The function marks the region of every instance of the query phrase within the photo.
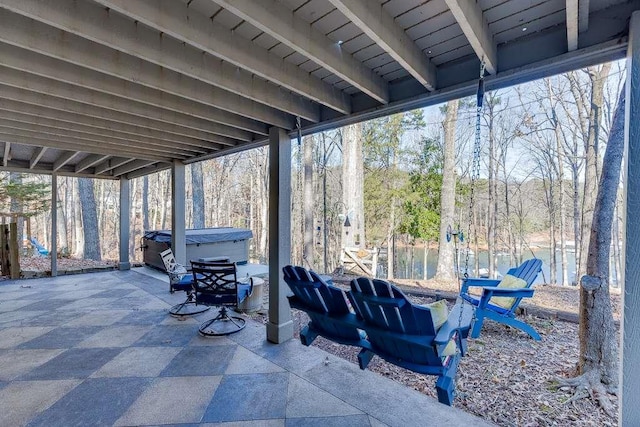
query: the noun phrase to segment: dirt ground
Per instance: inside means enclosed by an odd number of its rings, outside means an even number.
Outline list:
[[[58,270],[80,270],[89,268],[113,266],[117,265],[116,261],[107,260],[103,261],[98,261],[81,259],[67,258],[57,258],[57,264]],[[20,260],[20,267],[22,272],[43,272],[51,270],[51,259],[48,257],[41,256],[43,257],[22,257]]]

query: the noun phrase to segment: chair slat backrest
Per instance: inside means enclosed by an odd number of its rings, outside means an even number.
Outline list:
[[[182,279],[189,274],[185,266],[178,264],[170,247],[159,254],[162,260],[167,274],[168,274],[170,283],[171,289],[174,289],[176,284],[177,285],[181,284]],[[186,281],[189,283],[189,280]]]
[[[415,310],[412,304],[398,288],[383,280],[361,277],[351,281],[351,291],[350,295],[355,312],[368,322],[377,327],[397,333],[416,335],[426,335],[435,336],[436,333],[431,315],[428,309],[422,310]]]
[[[533,258],[535,259],[530,259],[524,262],[513,271],[512,275],[524,280],[527,284],[527,288],[532,286],[538,274],[541,270],[542,266],[542,260]]]
[[[160,253],[160,258],[162,258],[162,262],[164,265],[165,270],[169,273],[173,271],[176,267],[178,264],[171,248],[168,249],[161,252]]]
[[[542,260],[534,258],[525,261],[512,272],[514,273],[508,273],[523,280],[527,283],[525,288],[530,288],[534,283],[538,275],[542,268]],[[510,309],[507,310],[510,312],[514,312],[520,304],[522,297],[516,297]]]
[[[351,285],[351,291],[348,295],[357,314],[361,316],[370,327],[365,327],[368,338],[375,353],[389,360],[400,360],[404,363],[432,367],[437,370],[444,362],[438,355],[433,341],[436,334],[430,310],[426,307],[414,306],[398,288],[383,280],[362,277],[352,280]]]
[[[225,305],[237,305],[238,300],[237,291],[237,272],[235,263],[203,262],[191,261],[194,281],[194,286],[196,298],[196,302],[201,302],[206,304]]]
[[[304,304],[315,311],[334,314],[346,314],[350,312],[344,292],[337,288],[328,285],[317,273],[308,270],[302,267],[288,265],[283,268],[284,279],[296,297]]]
[[[350,317],[356,318],[349,306],[344,291],[332,285],[327,284],[318,274],[302,267],[288,265],[283,268],[283,278],[293,293],[295,298],[291,300],[293,307],[305,311],[311,320],[310,326],[321,335],[344,344],[359,345],[362,339],[361,335],[356,327],[345,326],[343,319]]]

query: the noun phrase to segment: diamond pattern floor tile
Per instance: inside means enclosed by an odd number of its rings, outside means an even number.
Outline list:
[[[287,427],[371,427],[368,417],[365,415],[352,415],[350,416],[322,417],[315,418],[287,418],[285,425]]]
[[[33,301],[27,300],[4,300],[0,302],[0,313],[6,313],[6,312],[18,310],[26,306],[33,304]]]
[[[57,310],[53,311],[37,311],[22,313],[25,319],[20,322],[20,326],[60,326],[72,320],[85,314],[83,311],[63,310]]]
[[[0,390],[0,400],[2,409],[0,412],[0,425],[5,426],[19,426],[27,424],[27,422],[48,408],[80,383],[80,380],[61,380],[59,381],[20,381],[14,382]]]
[[[160,376],[170,376],[179,377],[183,376],[216,375],[223,375],[236,350],[236,345],[231,346],[193,347],[187,347],[175,356],[167,367],[163,371]]]
[[[284,372],[284,369],[277,365],[257,355],[241,346],[237,346],[236,351],[226,370],[225,374],[244,374],[261,373]]]
[[[203,422],[216,422],[279,418],[285,418],[287,387],[289,373],[270,373],[268,374],[234,375],[228,375],[223,378],[205,413]]]
[[[166,424],[197,423],[201,420],[205,410],[220,381],[221,377],[217,376],[200,376],[198,377],[183,377],[161,378],[156,379],[146,390],[131,406],[128,410],[114,425],[118,426]],[[175,408],[180,408],[179,412]]]
[[[123,350],[119,348],[91,348],[87,349],[71,349],[64,352],[19,378],[19,379],[24,380],[72,379],[86,378],[113,358]]]
[[[145,389],[149,383],[149,379],[131,378],[102,378],[100,379],[87,379],[30,422],[28,426],[35,427],[105,426],[114,424]]]
[[[111,326],[103,328],[98,332],[94,334],[77,344],[77,347],[82,348],[109,347],[126,347],[130,346],[137,341],[148,332],[151,326],[141,326],[137,325],[131,326]]]
[[[54,328],[51,327],[12,327],[0,330],[0,348],[10,348],[15,347],[23,343],[31,340],[49,332]]]
[[[23,310],[30,311],[50,310],[54,310],[62,306],[73,303],[77,300],[74,299],[58,299],[46,298],[45,300],[33,302],[33,303],[22,307]]]
[[[109,326],[117,322],[131,313],[129,310],[95,310],[74,319],[64,324],[63,326],[68,327],[91,326]]]
[[[67,348],[72,347],[77,344],[100,331],[103,328],[95,326],[87,326],[83,327],[59,327],[37,337],[18,346],[18,348],[24,348],[28,349],[39,348]]]
[[[135,346],[168,346],[181,347],[186,345],[197,331],[197,326],[193,325],[174,325],[170,326],[156,326],[147,332],[144,336],[134,343]]]
[[[60,354],[66,350],[62,349],[26,349],[22,350],[18,349],[0,350],[0,380],[9,381],[26,374],[35,368],[39,367]]]
[[[124,350],[92,375],[92,377],[157,377],[166,367],[169,363],[181,350],[179,347],[131,347]]]
[[[122,324],[123,325],[158,325],[169,315],[167,310],[138,310],[124,309],[128,314],[121,318],[121,319],[114,323],[114,325]]]
[[[363,415],[362,411],[348,404],[329,393],[319,388],[307,381],[295,375],[291,375],[289,383],[286,416],[287,418],[324,417],[344,416],[353,415]]]

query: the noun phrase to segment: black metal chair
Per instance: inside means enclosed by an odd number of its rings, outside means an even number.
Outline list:
[[[237,282],[237,272],[235,263],[207,262],[199,262],[191,261],[194,285],[195,305],[220,306],[217,316],[202,323],[199,329],[200,333],[205,336],[213,336],[228,335],[240,331],[245,327],[246,321],[242,317],[231,315],[227,307],[235,308],[246,298],[252,294],[252,284],[245,284]]]
[[[172,251],[170,248],[160,253],[160,256],[164,264],[167,273],[169,277],[170,293],[177,291],[183,291],[187,293],[187,297],[185,301],[170,308],[169,313],[174,316],[185,316],[197,314],[207,311],[210,307],[206,306],[199,306],[195,304],[193,289],[193,277],[186,267],[176,261]]]

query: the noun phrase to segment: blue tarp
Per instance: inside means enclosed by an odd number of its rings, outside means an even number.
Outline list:
[[[251,230],[247,229],[228,227],[219,227],[216,228],[192,229],[186,230],[186,244],[189,245],[221,242],[247,240],[253,237]],[[144,234],[145,239],[163,243],[171,243],[171,230],[157,230],[155,231],[149,231]]]

